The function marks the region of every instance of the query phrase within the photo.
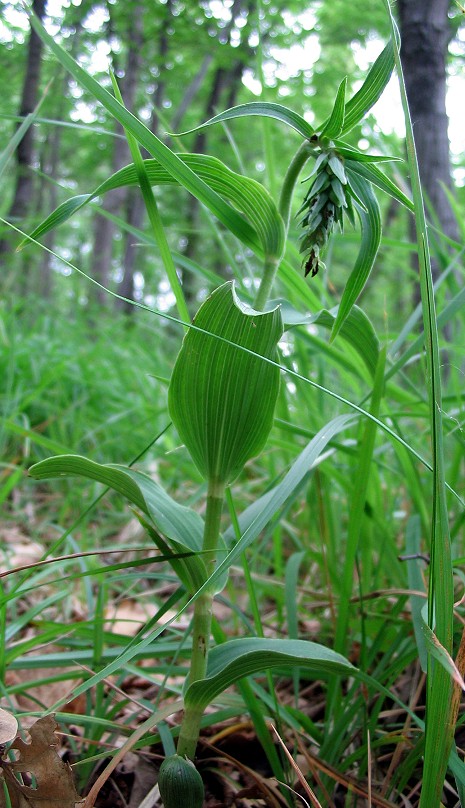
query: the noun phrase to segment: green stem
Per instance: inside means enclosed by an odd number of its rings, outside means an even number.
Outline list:
[[[289,166],[284,179],[279,202],[279,210],[284,222],[286,234],[289,228],[291,205],[293,192],[300,172],[303,166],[313,151],[313,145],[306,140],[302,143],[291,162]],[[265,261],[262,278],[254,302],[254,308],[258,311],[263,311],[270,295],[272,286],[279,266],[280,260],[275,257],[267,257]]]
[[[294,156],[289,166],[285,176],[281,192],[278,208],[284,222],[287,233],[289,228],[292,197],[298,177],[302,168],[314,150],[314,146],[306,139],[301,145]]]
[[[212,610],[214,591],[207,589],[196,599],[194,607],[192,651],[189,679],[190,684],[205,677],[207,666],[211,632]],[[211,576],[216,564],[216,553],[220,532],[220,527],[224,496],[224,486],[210,483],[208,492],[203,543],[203,548],[206,558],[207,575]],[[178,739],[177,754],[193,759],[195,754],[203,711],[196,706],[186,705]]]
[[[270,295],[271,290],[276,274],[280,262],[275,258],[273,259],[267,259],[264,265],[262,277],[253,306],[256,311],[263,311]]]

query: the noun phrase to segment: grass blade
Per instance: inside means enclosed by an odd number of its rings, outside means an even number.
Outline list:
[[[421,295],[425,341],[432,452],[433,477],[431,527],[431,565],[428,598],[428,624],[435,632],[438,641],[450,655],[452,651],[453,625],[453,576],[446,495],[442,413],[442,398],[438,333],[426,220],[413,132],[399,51],[396,44],[394,55],[397,68],[406,128],[407,151],[415,211]],[[438,808],[441,802],[445,773],[453,740],[454,722],[451,718],[453,685],[451,677],[442,665],[435,664],[430,652],[428,658],[425,749],[423,781],[419,808]],[[393,39],[397,39],[397,29],[388,0],[384,2],[391,26]]]

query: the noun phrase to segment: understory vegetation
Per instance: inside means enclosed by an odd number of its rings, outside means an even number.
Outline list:
[[[284,98],[240,99],[190,123],[184,135],[158,136],[127,110],[116,77],[101,83],[33,17],[32,26],[48,54],[121,129],[129,150],[127,164],[89,171],[76,182],[70,148],[66,180],[55,203],[25,221],[2,219],[18,252],[6,259],[0,315],[0,552],[0,682],[1,808],[64,806],[148,808],[155,805],[176,806],[406,806],[426,808],[465,806],[465,778],[462,691],[465,668],[464,550],[464,389],[463,188],[449,194],[458,236],[445,235],[431,210],[428,226],[403,80],[396,24],[386,1],[377,58],[356,86],[342,74],[311,120]],[[137,243],[142,267],[129,297],[117,283],[91,272],[87,234],[99,215]],[[399,82],[408,143],[379,131],[371,116],[393,73]],[[111,193],[136,190],[145,205],[147,225],[130,223],[105,204]],[[44,245],[53,252],[54,293],[48,298],[36,291]],[[42,113],[37,108],[0,158],[1,178],[19,141]],[[219,132],[211,150],[193,148],[204,133]],[[203,205],[188,217],[183,206],[192,196]],[[97,154],[101,135],[84,129]],[[183,251],[183,239],[196,241],[195,255]],[[170,779],[166,772],[180,763],[188,768]]]

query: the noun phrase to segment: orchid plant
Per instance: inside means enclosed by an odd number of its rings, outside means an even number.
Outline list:
[[[394,66],[394,50],[391,41],[382,51],[357,93],[347,100],[347,80],[341,82],[330,117],[314,128],[301,115],[276,103],[254,102],[231,108],[203,123],[204,127],[246,116],[267,116],[297,131],[302,140],[286,174],[277,202],[260,183],[232,171],[216,157],[196,154],[175,154],[123,106],[116,90],[114,96],[91,78],[34,19],[35,30],[79,83],[88,89],[126,129],[134,160],[87,195],[68,199],[30,234],[34,241],[110,190],[126,185],[140,185],[153,225],[160,225],[151,187],[177,183],[196,196],[232,234],[255,254],[257,289],[254,301],[244,301],[231,281],[214,290],[199,309],[191,324],[186,322],[185,307],[177,305],[187,331],[172,372],[169,390],[169,411],[174,426],[207,486],[205,516],[175,501],[155,480],[133,468],[100,464],[83,457],[66,455],[49,458],[31,467],[30,475],[38,480],[69,475],[85,476],[117,491],[129,501],[163,558],[168,560],[184,588],[193,611],[190,665],[183,696],[184,716],[179,728],[176,754],[167,757],[160,772],[160,790],[166,807],[203,805],[203,785],[193,763],[205,708],[224,690],[244,676],[268,669],[288,667],[306,668],[314,673],[358,675],[347,658],[315,642],[246,636],[211,646],[212,601],[225,586],[229,568],[284,504],[333,437],[356,422],[357,415],[340,416],[329,423],[309,442],[278,485],[239,516],[240,537],[237,542],[232,528],[222,529],[225,492],[241,473],[247,461],[261,453],[272,427],[280,383],[279,344],[285,327],[314,321],[331,330],[332,340],[341,332],[361,353],[371,373],[376,369],[379,347],[369,320],[355,304],[373,268],[381,236],[381,221],[374,185],[412,210],[412,203],[377,165],[393,158],[365,153],[347,144],[343,137],[362,120],[383,92]],[[269,300],[277,273],[302,286],[305,276],[324,271],[322,256],[335,228],[343,230],[346,222],[354,226],[359,219],[361,247],[337,308],[311,314],[298,312],[289,304],[279,305]],[[298,203],[301,231],[300,248],[304,263],[291,266],[283,258],[297,183],[307,162],[312,168],[304,181],[305,193]],[[168,259],[165,265],[179,305],[183,291]],[[148,150],[152,157],[142,161],[137,144]]]

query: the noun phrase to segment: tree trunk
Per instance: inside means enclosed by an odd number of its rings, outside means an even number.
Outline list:
[[[34,127],[30,126],[16,149],[16,161],[17,165],[16,182],[12,200],[7,219],[22,223],[29,210],[30,201],[33,197],[33,176],[31,169],[34,159]],[[24,117],[33,111],[38,102],[41,63],[42,43],[35,31],[31,28],[28,47],[26,67],[19,111],[19,116]],[[46,0],[33,0],[32,10],[41,21],[45,14]],[[0,239],[0,257],[10,251],[11,239],[7,237]]]
[[[128,48],[124,78],[122,82],[121,90],[125,105],[132,111],[134,107],[141,62],[141,48],[143,40],[143,4],[139,2],[131,9],[130,20],[130,26],[124,37]],[[110,285],[113,251],[113,244],[116,227],[111,220],[103,216],[96,216],[94,227],[94,242],[92,276],[106,289]],[[130,161],[130,152],[127,142],[123,137],[115,138],[111,170],[113,174]],[[121,210],[127,197],[126,188],[120,188],[112,191],[108,194],[103,205],[103,209],[116,216]],[[107,297],[104,289],[98,288],[96,295],[97,302],[102,306],[106,303]],[[115,130],[119,134],[123,134],[123,129],[118,123]],[[111,16],[111,6],[109,8]]]
[[[165,91],[165,85],[163,79],[164,72],[169,46],[168,30],[172,20],[172,0],[167,0],[166,7],[166,13],[160,31],[157,50],[157,56],[159,67],[159,77],[153,95],[153,108],[150,126],[152,132],[158,135],[158,117],[157,110],[161,107]],[[136,268],[137,246],[134,237],[131,233],[125,233],[123,256],[123,276],[118,291],[122,296],[130,300],[134,300],[134,275]],[[128,190],[126,201],[127,222],[134,228],[142,227],[145,214],[145,204],[142,197],[140,188]],[[117,300],[115,305],[130,315],[135,308],[125,301]]]
[[[449,0],[398,0],[401,37],[401,55],[419,165],[420,174],[427,204],[434,212],[445,235],[454,239],[458,238],[457,224],[443,187],[452,188],[448,133],[448,120],[446,112],[446,64],[448,43],[452,33],[448,17]],[[440,270],[436,262],[433,268],[436,276]]]
[[[223,66],[216,69],[210,90],[202,120],[207,120],[218,112],[221,98],[225,96],[225,108],[234,106],[245,67],[245,59],[239,57],[227,71]],[[189,233],[184,253],[189,259],[195,259],[198,244],[199,206],[198,200],[194,197],[190,197],[187,215],[187,232]],[[237,19],[245,12],[250,14],[255,5],[254,0],[234,0],[231,12],[231,19],[229,23],[221,33],[221,41],[230,43],[231,32]],[[189,308],[195,308],[195,304],[197,289],[197,281],[191,272],[182,269],[182,283],[185,298]],[[205,153],[209,131],[205,129],[198,132],[193,147],[193,153]]]

